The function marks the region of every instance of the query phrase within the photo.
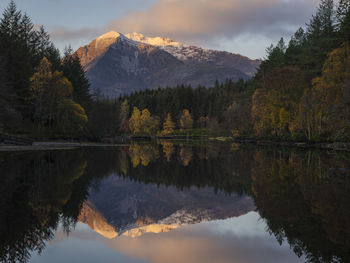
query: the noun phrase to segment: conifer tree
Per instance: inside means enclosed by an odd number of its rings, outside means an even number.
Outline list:
[[[338,31],[339,39],[340,43],[342,44],[346,42],[349,43],[350,41],[350,0],[340,0],[339,5],[337,11],[338,28],[339,32]]]
[[[14,126],[18,126],[18,122],[20,121],[20,117],[16,111],[13,107],[14,101],[15,103],[16,96],[14,92],[11,87],[10,83],[8,82],[7,73],[3,58],[0,54],[0,132],[5,131]]]
[[[69,79],[72,84],[74,89],[73,94],[73,100],[77,102],[87,108],[91,103],[91,96],[89,92],[90,86],[89,82],[85,75],[85,73],[81,65],[79,57],[75,54],[73,54],[71,47],[67,47],[65,51],[63,60],[62,65],[63,72],[65,76]]]
[[[29,79],[34,72],[34,68],[39,65],[41,59],[45,56],[55,62],[55,70],[57,70],[58,65],[60,62],[59,52],[53,46],[48,35],[42,27],[38,30],[35,30],[34,25],[29,17],[18,10],[14,1],[11,1],[9,5],[4,11],[1,19],[0,20],[0,49],[2,52],[6,64],[9,82],[10,82],[14,91],[15,91],[17,100],[14,107],[19,110],[24,117],[30,117],[31,112],[28,103],[29,93]]]
[[[307,27],[306,34],[307,39],[304,50],[303,55],[303,59],[302,64],[305,65],[303,69],[305,69],[308,80],[320,75],[322,71],[322,65],[326,58],[328,53],[338,45],[335,31],[336,25],[336,16],[334,2],[333,0],[321,0],[319,6],[315,15],[311,19]]]
[[[120,114],[119,119],[120,123],[120,127],[119,127],[121,131],[126,132],[128,129],[128,124],[127,122],[129,114],[129,106],[128,101],[126,98],[122,103],[120,107]]]

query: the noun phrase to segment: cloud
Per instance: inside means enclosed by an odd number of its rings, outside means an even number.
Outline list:
[[[318,0],[203,0],[155,0],[147,8],[128,12],[112,21],[106,23],[105,27],[71,30],[61,27],[51,29],[53,39],[59,43],[68,42],[76,46],[86,44],[99,35],[109,30],[113,30],[123,33],[139,32],[149,36],[158,36],[169,37],[177,41],[209,48],[222,49],[233,52],[237,52],[251,57],[260,58],[265,55],[265,48],[276,41],[281,37],[290,37],[298,27],[304,26],[314,12],[319,2]]]
[[[93,28],[85,28],[73,30],[68,29],[64,27],[55,27],[50,30],[50,36],[56,41],[70,41],[78,39],[92,38],[96,36],[97,34],[101,33],[101,29]]]
[[[153,36],[158,35],[171,37],[177,40],[201,42],[223,37],[233,39],[243,34],[262,35],[266,37],[274,37],[292,33],[298,27],[304,25],[315,10],[317,0],[205,0],[158,0],[147,10],[132,12],[110,23],[108,27],[114,30],[124,32],[141,32],[145,34]]]

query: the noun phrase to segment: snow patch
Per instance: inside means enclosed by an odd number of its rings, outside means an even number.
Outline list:
[[[134,41],[140,42],[142,43],[160,47],[163,46],[181,46],[184,45],[180,43],[172,40],[173,39],[168,38],[158,37],[151,38],[153,37],[147,37],[140,33],[137,33],[135,32],[131,34],[126,34],[125,36],[130,39]]]
[[[115,31],[110,31],[100,36],[96,39],[97,41],[101,40],[110,39],[116,39],[121,36],[121,34]]]

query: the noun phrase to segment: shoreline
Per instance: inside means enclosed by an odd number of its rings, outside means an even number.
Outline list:
[[[266,140],[252,139],[243,139],[228,137],[210,137],[210,138],[201,136],[177,137],[172,137],[157,137],[157,139],[170,140],[168,141],[185,140],[192,140],[197,139],[205,141],[230,142],[245,144],[252,144],[258,146],[290,147],[304,149],[317,149],[339,151],[350,151],[350,143],[340,142],[333,142],[315,143],[301,142],[279,141]],[[131,138],[124,143],[82,142],[84,143],[74,142],[57,142],[53,141],[39,142],[35,142],[31,145],[22,145],[0,144],[0,152],[25,151],[37,151],[60,150],[68,150],[81,148],[96,147],[104,148],[105,147],[115,147],[128,146],[130,141],[142,141],[142,138]],[[150,141],[149,139],[144,141]]]
[[[350,143],[340,142],[331,142],[315,143],[301,142],[279,141],[264,140],[252,139],[233,139],[233,142],[240,143],[250,143],[259,146],[268,146],[287,147],[291,147],[305,149],[320,149],[324,150],[345,151],[350,151]]]
[[[4,152],[25,151],[39,151],[60,150],[69,150],[81,148],[96,147],[119,147],[128,145],[126,144],[117,144],[95,143],[85,143],[65,142],[35,142],[31,145],[20,145],[0,144],[0,152]]]

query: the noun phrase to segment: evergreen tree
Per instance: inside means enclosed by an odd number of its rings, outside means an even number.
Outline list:
[[[72,53],[72,49],[70,48],[66,48],[62,64],[62,69],[64,74],[69,80],[72,84],[74,89],[73,94],[73,100],[77,102],[85,107],[89,106],[91,102],[91,96],[89,92],[90,86],[89,82],[85,75],[85,73],[81,65],[80,60],[78,56]]]
[[[29,94],[29,79],[34,72],[34,68],[39,64],[41,59],[46,55],[56,62],[60,60],[58,51],[53,46],[49,39],[48,35],[43,28],[36,30],[34,29],[34,25],[29,17],[18,10],[14,1],[11,1],[8,7],[4,10],[2,18],[0,20],[0,49],[2,52],[6,63],[8,78],[16,94],[17,101],[14,104],[16,109],[20,111],[24,117],[30,117],[31,112],[28,103],[27,105]]]
[[[121,131],[126,132],[128,129],[128,125],[127,121],[128,121],[130,107],[129,106],[128,101],[126,98],[122,103],[120,107],[120,115],[119,119],[120,125],[119,127]]]
[[[0,56],[0,132],[7,131],[11,128],[18,126],[18,122],[20,121],[20,117],[16,111],[13,107],[14,101],[15,103],[16,96],[9,82],[8,81],[6,69],[4,62],[3,56]]]
[[[350,1],[348,0],[340,0],[340,2],[337,11],[338,28],[339,40],[341,44],[350,42]]]
[[[336,24],[335,9],[333,0],[321,0],[320,4],[316,13],[312,18],[309,23],[307,27],[306,36],[306,41],[304,51],[302,57],[302,64],[304,65],[303,70],[304,68],[308,80],[320,75],[322,71],[322,65],[326,58],[328,53],[337,46],[338,42],[337,43],[336,30],[335,32]]]

